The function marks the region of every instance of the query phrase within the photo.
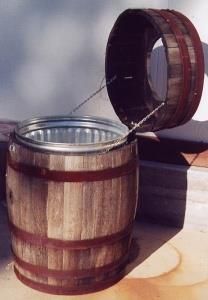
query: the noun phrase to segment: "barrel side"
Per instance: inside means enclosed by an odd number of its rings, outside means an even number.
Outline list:
[[[130,144],[109,152],[96,154],[75,156],[35,152],[13,141],[9,154],[7,170],[7,197],[13,249],[15,260],[15,271],[20,280],[32,287],[53,294],[79,294],[101,289],[112,284],[123,276],[124,271],[127,260],[131,237],[132,226],[136,210],[138,190],[138,165],[137,146],[136,141]],[[39,174],[37,170],[43,170]],[[56,176],[56,180],[51,175]]]

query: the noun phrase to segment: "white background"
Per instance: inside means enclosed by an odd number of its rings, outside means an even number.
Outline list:
[[[208,2],[204,0],[185,0],[177,1],[157,0],[151,1],[125,0],[0,0],[0,118],[21,120],[35,116],[61,114],[66,114],[75,106],[100,86],[104,74],[105,50],[108,36],[113,25],[119,14],[127,8],[142,8],[146,7],[163,8],[173,8],[179,10],[190,18],[199,32],[204,46],[205,56],[208,57],[208,29],[207,22]],[[208,141],[208,131],[207,74],[206,77],[202,100],[199,108],[192,121],[184,126],[175,129],[162,131],[162,135],[184,139]],[[117,119],[105,90],[100,95],[82,109],[78,114],[87,114],[107,117]],[[206,74],[208,72],[206,60]]]

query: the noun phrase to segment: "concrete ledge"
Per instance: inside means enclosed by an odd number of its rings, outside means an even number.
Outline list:
[[[198,167],[193,166],[175,165],[163,163],[146,161],[142,160],[140,163],[140,193],[139,191],[140,206],[138,210],[137,218],[144,218],[157,223],[168,224],[173,226],[195,228],[200,230],[204,230],[208,228],[208,168]]]

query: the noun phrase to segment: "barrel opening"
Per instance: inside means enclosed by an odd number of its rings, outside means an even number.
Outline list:
[[[93,128],[79,126],[71,127],[50,127],[39,129],[33,130],[25,134],[25,137],[29,138],[34,141],[54,143],[61,143],[66,144],[66,143],[78,145],[81,144],[87,144],[105,142],[119,137],[119,134],[108,130],[99,129],[95,127]]]
[[[102,150],[109,146],[119,139],[119,145],[124,143],[126,140],[126,136],[128,131],[127,127],[120,123],[106,119],[93,117],[72,117],[57,116],[53,117],[44,117],[25,121],[19,124],[15,131],[17,139],[22,143],[34,148],[45,150],[72,152],[88,152]]]

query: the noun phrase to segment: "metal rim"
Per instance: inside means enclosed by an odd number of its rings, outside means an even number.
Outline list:
[[[45,151],[59,152],[74,153],[92,152],[103,151],[109,148],[119,138],[118,146],[126,142],[128,129],[126,126],[121,123],[104,118],[101,118],[89,116],[47,116],[45,117],[35,118],[23,121],[24,122],[19,123],[15,129],[15,137],[20,143],[32,148]],[[62,129],[65,130],[69,130],[71,129],[76,130],[78,129],[81,128],[81,130],[98,131],[98,133],[104,132],[108,133],[108,139],[107,137],[103,140],[98,138],[89,142],[76,142],[76,139],[74,142],[46,141],[31,137],[35,132],[54,129],[58,130]],[[56,136],[58,136],[58,132]]]

